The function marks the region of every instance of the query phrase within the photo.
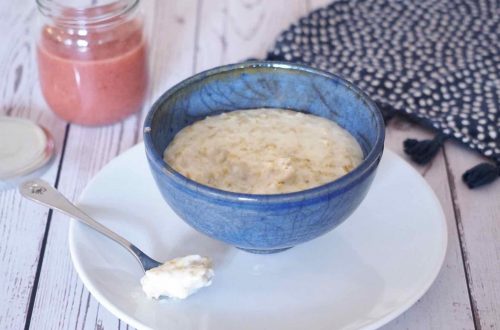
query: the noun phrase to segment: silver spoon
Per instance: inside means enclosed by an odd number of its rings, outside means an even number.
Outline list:
[[[22,196],[26,198],[48,207],[61,212],[73,218],[78,220],[97,231],[115,241],[129,251],[139,262],[145,272],[162,264],[147,255],[134,245],[127,240],[96,221],[68,200],[58,191],[45,181],[37,179],[38,180],[30,180],[25,182],[20,185],[19,190]]]

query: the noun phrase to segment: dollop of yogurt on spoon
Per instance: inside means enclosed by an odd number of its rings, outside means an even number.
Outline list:
[[[184,299],[204,287],[211,285],[214,274],[212,267],[212,262],[210,258],[197,255],[188,255],[190,256],[181,257],[170,260],[159,266],[146,271],[145,275],[141,279],[142,289],[149,298],[157,299],[161,296],[178,299]]]

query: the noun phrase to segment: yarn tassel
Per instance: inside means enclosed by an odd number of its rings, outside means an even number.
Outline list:
[[[404,152],[409,155],[412,160],[421,165],[425,164],[432,160],[435,155],[437,154],[443,143],[446,138],[443,134],[438,134],[434,139],[430,140],[424,140],[420,141],[413,139],[408,139],[404,141]]]
[[[270,61],[286,61],[283,54],[276,54],[273,52],[269,52],[267,55],[265,60]]]
[[[487,184],[492,182],[500,176],[500,165],[495,165],[488,163],[481,163],[468,170],[462,175],[462,179],[470,189],[473,189]]]
[[[394,118],[397,113],[397,112],[390,104],[383,102],[377,101],[376,103],[381,111],[382,115],[384,119],[385,124],[387,125],[390,120]]]

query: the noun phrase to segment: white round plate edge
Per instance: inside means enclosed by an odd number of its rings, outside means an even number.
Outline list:
[[[404,304],[373,323],[362,328],[359,330],[375,330],[387,324],[401,315],[413,306],[430,288],[435,281],[440,272],[445,260],[448,244],[448,227],[445,214],[437,196],[432,188],[416,169],[415,170],[412,166],[396,153],[386,148],[384,151],[385,156],[387,152],[392,157],[396,159],[411,172],[413,172],[425,188],[440,212],[440,217],[439,222],[442,226],[441,231],[442,235],[441,239],[442,245],[441,244],[440,254],[434,267],[433,272],[429,274],[429,279],[425,286],[410,299]]]
[[[92,283],[88,275],[85,271],[80,261],[77,256],[75,241],[75,229],[79,221],[72,218],[70,220],[68,240],[70,255],[73,265],[80,279],[85,287],[98,302],[114,315],[131,326],[138,329],[155,330],[130,317],[126,313],[114,306],[112,302],[108,300],[105,296],[101,294],[97,288]],[[89,188],[94,182],[98,178],[98,174],[106,167],[118,161],[121,156],[135,151],[135,149],[143,148],[144,143],[138,143],[114,158],[103,167],[87,184],[81,193],[76,204],[78,205],[81,196],[84,196]]]
[[[153,330],[152,328],[148,327],[131,317],[130,317],[124,312],[114,306],[113,303],[103,296],[99,291],[92,283],[83,268],[80,262],[77,260],[74,241],[74,227],[78,220],[71,219],[69,230],[69,244],[70,256],[74,267],[80,279],[86,288],[97,301],[101,304],[109,311],[114,315],[131,326],[138,329]]]
[[[432,273],[429,273],[429,278],[425,286],[406,302],[376,321],[358,330],[372,330],[377,329],[395,319],[405,312],[417,302],[429,289],[437,277],[443,265],[446,254],[448,242],[448,229],[445,215],[438,198],[426,180],[409,164],[401,157],[394,152],[386,148],[383,157],[391,157],[398,160],[409,171],[414,173],[432,199],[440,213],[440,219],[437,219],[442,226],[441,231],[442,235],[441,240],[442,244],[439,252],[440,254],[435,265]],[[77,256],[75,241],[75,231],[77,220],[71,218],[69,229],[69,235],[68,239],[69,243],[70,256],[75,269],[80,279],[86,288],[96,300],[114,315],[128,324],[138,329],[152,329],[139,321],[131,317],[125,312],[114,306],[112,302],[105,298],[93,284]],[[122,156],[144,147],[144,143],[140,143],[132,147],[113,159],[100,170],[88,183],[79,196],[84,196],[87,190],[97,178],[99,173],[106,167],[117,161]]]

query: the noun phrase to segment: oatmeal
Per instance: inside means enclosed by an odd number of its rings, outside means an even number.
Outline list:
[[[227,191],[254,194],[276,194],[293,192],[308,189],[330,182],[344,175],[360,164],[363,158],[363,152],[354,137],[334,122],[321,117],[283,109],[255,109],[251,110],[239,110],[208,117],[182,129],[175,137],[164,152],[164,158],[167,163],[183,175],[199,183]]]
[[[184,299],[204,287],[211,285],[214,274],[212,267],[212,263],[210,259],[206,257],[202,257],[198,255],[189,255],[189,256],[173,259],[157,267],[151,269],[147,271],[141,280],[143,290],[149,298],[153,298],[157,299],[162,296],[178,299]]]

